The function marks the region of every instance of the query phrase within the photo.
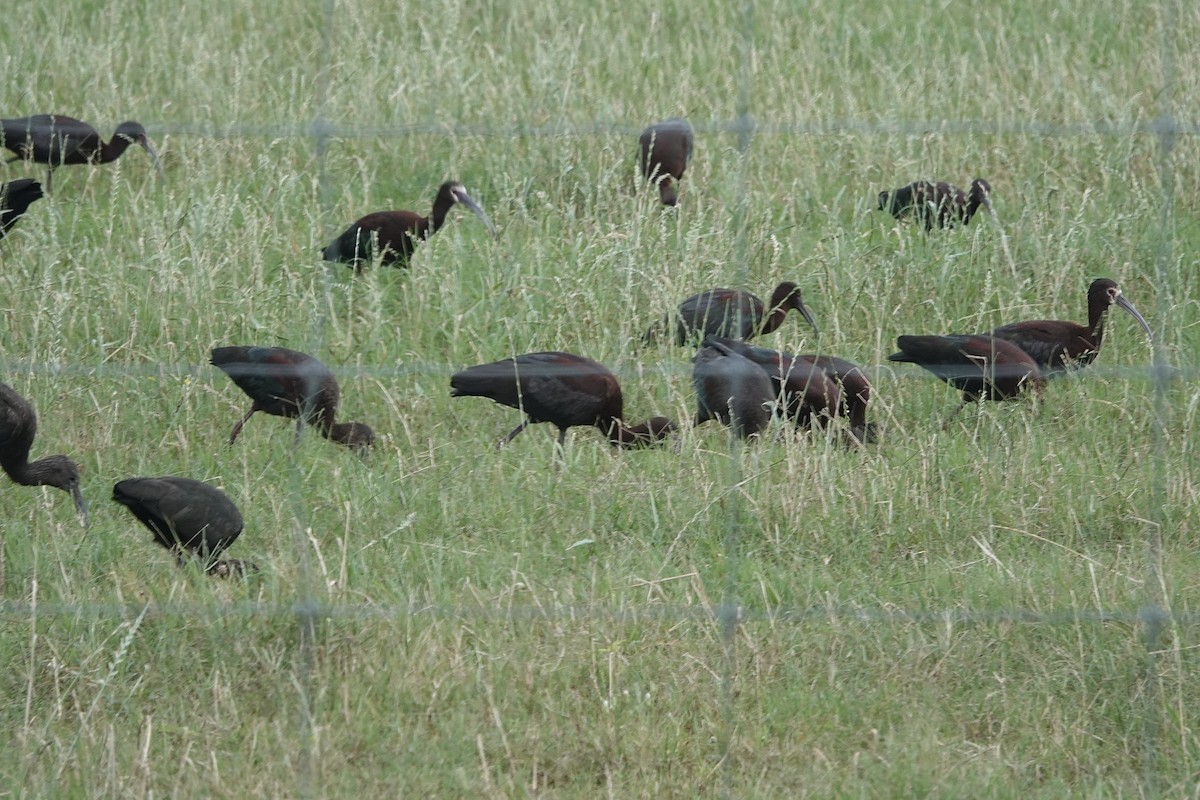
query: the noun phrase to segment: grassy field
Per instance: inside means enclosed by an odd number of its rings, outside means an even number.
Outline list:
[[[1198,645],[1200,442],[1197,141],[1138,132],[1167,110],[1192,121],[1200,96],[1200,8],[1123,1],[967,4],[758,2],[748,10],[712,0],[585,4],[449,0],[187,4],[162,11],[144,2],[13,3],[0,28],[0,115],[70,113],[110,133],[122,119],[142,120],[164,156],[163,184],[139,150],[106,167],[58,170],[53,189],[0,244],[0,377],[30,399],[41,416],[34,456],[65,452],[81,464],[93,525],[84,534],[64,493],[0,483],[0,662],[4,697],[0,797],[1186,797],[1200,784]],[[565,349],[601,360],[620,375],[631,422],[660,413],[685,421],[694,410],[687,349],[640,346],[641,331],[688,294],[721,285],[766,292],[784,278],[799,282],[822,330],[818,340],[794,316],[761,344],[793,352],[831,352],[871,368],[880,444],[848,451],[834,437],[782,431],[743,448],[715,424],[682,432],[670,447],[614,455],[595,431],[577,429],[557,455],[548,425],[494,449],[520,415],[481,399],[450,399],[448,374],[465,366],[534,350]],[[1159,356],[1182,371],[1158,396],[1145,368],[1156,355],[1129,317],[1115,314],[1095,369],[1050,385],[1042,399],[953,411],[959,395],[915,366],[886,367],[897,334],[982,330],[1029,317],[1083,319],[1086,285],[1097,276],[1113,277],[1156,329]],[[225,438],[250,402],[206,358],[220,344],[284,345],[315,354],[342,376],[344,419],[369,422],[382,438],[367,460],[274,418],[255,416],[233,448]],[[119,478],[168,473],[213,482],[241,506],[247,529],[229,553],[265,566],[258,579],[227,584],[180,568],[109,494]],[[353,271],[318,260],[318,249],[358,215],[381,208],[427,209],[440,182],[460,178],[502,231],[496,241],[462,211],[401,270]],[[876,193],[924,177],[967,184],[977,174],[991,180],[997,215],[928,238],[874,210]],[[634,142],[643,124],[685,114],[697,129],[697,152],[673,212],[635,180]],[[744,109],[759,127],[744,151],[730,126]],[[320,118],[340,133],[319,143],[305,133]],[[1162,625],[1141,610],[1157,602],[1173,615]],[[44,171],[9,163],[3,180]]]

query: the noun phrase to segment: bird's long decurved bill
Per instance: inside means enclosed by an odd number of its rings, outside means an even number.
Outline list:
[[[1114,302],[1132,316],[1139,324],[1143,328],[1151,342],[1154,340],[1153,333],[1147,322],[1137,309],[1125,298],[1123,294],[1117,294]]]
[[[819,330],[813,316],[807,307],[801,302],[799,305],[799,311],[804,318],[813,330],[815,335],[819,335]]]
[[[70,492],[83,527],[86,529],[90,526],[90,520],[85,499],[78,483],[73,483],[70,488]]]
[[[461,191],[457,196],[459,202],[472,211],[482,222],[493,237],[497,235],[495,227],[488,216],[479,204],[474,201],[471,197]]]
[[[155,167],[158,179],[160,182],[164,181],[164,171],[157,153],[146,137],[140,137],[138,143],[150,156]]]

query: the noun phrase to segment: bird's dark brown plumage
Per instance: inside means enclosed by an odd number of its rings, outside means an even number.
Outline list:
[[[681,118],[673,118],[647,126],[639,138],[639,155],[642,174],[647,180],[658,183],[662,204],[675,207],[677,201],[677,183],[682,179],[693,150],[693,132],[688,122]]]
[[[0,238],[3,238],[12,227],[24,214],[32,203],[44,196],[40,183],[33,179],[23,178],[0,184]]]
[[[104,142],[97,131],[89,124],[67,116],[42,114],[33,116],[0,120],[5,147],[16,154],[10,161],[27,160],[46,165],[50,173],[60,165],[105,164],[118,159],[132,143],[139,145],[149,154],[161,179],[162,169],[157,155],[142,124],[132,121],[122,122],[108,142]],[[46,190],[50,190],[51,176],[47,175]]]
[[[640,425],[630,426],[623,421],[623,399],[619,383],[611,371],[592,359],[565,352],[550,351],[530,353],[468,368],[454,374],[451,379],[451,397],[476,396],[489,398],[500,404],[522,411],[528,417],[501,442],[509,442],[531,423],[550,422],[559,429],[558,443],[563,445],[568,427],[593,426],[600,430],[614,447],[632,448],[651,444],[668,436],[675,427],[666,417],[655,417]]]
[[[1043,383],[1043,377],[1036,362],[1020,348],[1009,342],[985,334],[953,335],[906,335],[897,338],[898,352],[888,356],[890,361],[914,363],[926,369],[943,381],[961,390],[963,394],[963,404],[976,400],[1013,400],[1028,386],[1040,393]]]
[[[235,441],[243,425],[255,412],[262,411],[269,414],[297,419],[297,437],[303,424],[307,423],[315,426],[326,439],[358,449],[364,449],[374,444],[375,437],[371,427],[359,422],[342,423],[334,422],[340,398],[340,388],[333,374],[322,362],[307,354],[281,347],[227,346],[211,350],[211,363],[221,369],[254,401],[250,409],[234,427],[230,436],[230,445]]]
[[[180,476],[130,478],[114,484],[112,499],[128,508],[139,521],[153,533],[156,542],[175,554],[178,562],[183,566],[188,556],[198,558],[208,573],[223,577],[242,572],[257,571],[257,566],[241,561],[219,561],[218,556],[236,540],[243,530],[243,519],[237,507],[223,491],[202,482]]]
[[[824,427],[837,415],[842,404],[841,390],[837,382],[820,367],[805,357],[795,356],[724,337],[706,337],[704,345],[718,344],[745,357],[760,367],[771,381],[774,394],[787,418],[804,428]]]
[[[1115,305],[1129,313],[1152,340],[1151,328],[1141,314],[1124,296],[1112,279],[1097,279],[1090,285],[1088,293],[1088,321],[1086,325],[1063,320],[1035,320],[1007,324],[992,330],[991,335],[1015,344],[1031,356],[1047,378],[1058,377],[1069,369],[1084,367],[1092,363],[1101,347],[1108,311]]]
[[[425,240],[442,227],[451,208],[457,204],[462,204],[478,217],[494,237],[496,229],[485,212],[458,181],[449,181],[442,184],[435,199],[430,215],[426,217],[412,211],[381,211],[372,213],[358,219],[323,250],[323,258],[328,261],[348,263],[360,270],[364,262],[369,262],[377,245],[380,252],[380,263],[385,265],[396,264],[403,266],[407,264],[418,242]]]
[[[88,525],[88,511],[80,486],[80,477],[77,465],[64,455],[52,455],[30,463],[27,459],[35,437],[37,426],[36,415],[31,405],[7,384],[0,383],[0,466],[15,483],[28,486],[47,485],[66,491],[71,495],[77,511],[84,526]]]
[[[769,304],[765,306],[761,299],[749,292],[724,288],[713,289],[687,298],[678,307],[674,321],[674,337],[676,344],[683,345],[712,335],[747,340],[757,335],[771,333],[781,325],[790,309],[799,312],[816,333],[817,327],[810,311],[803,302],[799,288],[792,281],[778,283],[772,293]],[[668,316],[648,330],[642,338],[648,343],[654,342],[663,330],[671,330],[672,318]]]
[[[991,188],[989,183],[981,178],[975,178],[966,194],[957,187],[945,182],[918,181],[890,191],[880,192],[878,210],[885,210],[898,220],[911,214],[929,231],[936,220],[939,229],[959,223],[967,225],[981,206],[991,212]]]
[[[737,435],[744,438],[763,431],[769,423],[773,413],[774,402],[778,395],[766,371],[760,366],[731,348],[714,339],[707,339],[693,358],[693,384],[697,397],[697,410],[694,420],[695,426],[714,419],[731,426]]]

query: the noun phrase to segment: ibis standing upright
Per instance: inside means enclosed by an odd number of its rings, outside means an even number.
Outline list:
[[[1063,320],[1035,320],[1007,324],[993,330],[990,335],[1017,345],[1037,362],[1046,378],[1058,377],[1068,370],[1090,365],[1097,355],[1102,342],[1107,314],[1113,306],[1120,307],[1135,319],[1152,341],[1153,335],[1149,325],[1141,314],[1121,292],[1113,280],[1102,278],[1092,281],[1088,291],[1088,321],[1086,325]]]
[[[0,120],[5,147],[17,155],[8,161],[27,160],[48,166],[46,190],[50,191],[52,171],[61,165],[104,164],[114,161],[122,155],[130,145],[137,144],[149,153],[161,180],[162,170],[160,162],[143,126],[134,120],[121,123],[109,141],[104,142],[95,128],[85,122],[62,115],[41,114],[33,116]]]
[[[682,179],[693,150],[693,132],[688,122],[682,118],[672,118],[650,125],[644,130],[639,139],[640,164],[642,173],[647,180],[658,183],[662,204],[675,207],[677,201],[677,182]]]
[[[423,216],[413,211],[402,210],[373,212],[357,220],[322,250],[326,261],[347,263],[360,271],[363,264],[370,261],[376,245],[380,251],[380,264],[406,266],[418,243],[427,239],[442,227],[450,210],[457,204],[463,205],[479,218],[491,235],[495,236],[496,230],[490,219],[479,204],[468,194],[463,184],[457,181],[447,181],[439,187],[430,216]]]

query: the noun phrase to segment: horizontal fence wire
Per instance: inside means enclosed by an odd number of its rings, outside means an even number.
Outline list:
[[[692,621],[722,624],[726,611],[719,605],[652,603],[611,606],[595,604],[506,603],[502,605],[477,604],[357,603],[222,601],[210,607],[193,603],[86,603],[30,602],[0,601],[0,617],[24,621],[32,617],[83,620],[133,619],[141,615],[197,620],[310,617],[315,620],[397,621],[414,618],[528,622],[564,622],[584,620],[633,625],[640,621]],[[851,605],[819,606],[802,607],[733,608],[733,617],[737,624],[767,623],[807,624],[811,623],[852,622],[889,625],[989,625],[1005,623],[1066,626],[1120,624],[1137,627],[1153,620],[1156,624],[1186,627],[1200,625],[1200,612],[1169,612],[1153,606],[1138,608],[1037,610],[1018,608],[974,609],[915,609]]]

